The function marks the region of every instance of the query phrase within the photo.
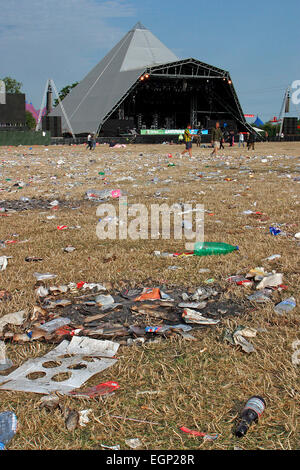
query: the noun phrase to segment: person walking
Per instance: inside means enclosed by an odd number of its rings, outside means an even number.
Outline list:
[[[222,150],[220,149],[225,149],[224,144],[224,140],[222,137],[220,140],[220,145],[219,149]]]
[[[95,150],[96,146],[96,136],[94,133],[91,140],[92,144],[92,149],[90,150]]]
[[[244,149],[244,134],[241,132],[240,131],[239,138],[239,149],[241,145],[242,145]]]
[[[247,146],[248,150],[255,150],[255,133],[249,133],[248,136],[248,141]]]
[[[211,152],[211,156],[217,156],[217,154],[219,143],[222,139],[222,143],[224,142],[222,130],[221,131],[219,122],[216,122],[216,124],[215,128],[212,129],[212,138],[211,142],[214,149],[212,153]]]
[[[87,145],[86,149],[92,150],[92,137],[91,133],[89,133],[87,139]]]
[[[188,152],[190,157],[192,158],[192,140],[191,127],[192,126],[188,125],[184,133],[184,138],[186,149],[180,154],[183,155]]]

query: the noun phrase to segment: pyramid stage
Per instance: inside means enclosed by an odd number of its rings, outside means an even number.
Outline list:
[[[177,140],[179,133],[190,123],[193,129],[203,128],[206,135],[217,120],[229,130],[249,132],[254,132],[246,121],[229,72],[202,62],[195,58],[180,59],[146,28],[139,22],[121,40],[80,82],[62,101],[63,109],[60,104],[51,112],[50,116],[61,116],[63,134],[68,137],[70,129],[64,115],[66,113],[73,132],[79,138],[91,133],[95,134],[100,138],[108,137],[122,139],[137,134],[139,141],[158,142],[165,140]]]

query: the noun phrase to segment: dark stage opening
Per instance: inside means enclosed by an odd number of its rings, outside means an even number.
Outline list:
[[[189,123],[194,128],[202,127],[206,129],[211,128],[218,119],[222,126],[225,122],[231,130],[238,130],[238,124],[225,106],[220,101],[219,96],[222,95],[222,102],[232,102],[228,81],[221,78],[205,79],[187,79],[149,76],[142,80],[114,113],[103,127],[104,132],[115,123],[122,132],[133,127],[138,130],[145,129],[184,129]]]

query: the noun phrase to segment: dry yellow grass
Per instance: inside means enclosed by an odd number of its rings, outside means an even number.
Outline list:
[[[35,305],[33,272],[50,272],[56,274],[55,285],[81,281],[92,282],[110,281],[116,288],[123,282],[150,287],[159,284],[197,287],[206,279],[211,278],[226,291],[224,295],[241,302],[249,291],[245,288],[228,286],[225,280],[229,275],[242,274],[257,266],[283,273],[288,290],[281,297],[294,296],[298,304],[294,312],[279,318],[270,306],[260,306],[242,318],[227,319],[216,327],[196,331],[197,343],[186,342],[176,337],[140,347],[120,347],[116,365],[89,380],[87,386],[110,380],[118,381],[121,387],[111,398],[91,400],[64,398],[64,402],[71,408],[79,410],[92,408],[93,414],[90,424],[71,433],[65,428],[62,413],[38,409],[39,395],[1,391],[0,411],[13,410],[18,416],[19,430],[10,445],[9,449],[100,449],[100,444],[125,446],[125,439],[139,437],[145,449],[232,449],[236,444],[245,449],[299,449],[299,367],[292,364],[293,342],[299,338],[299,244],[290,236],[271,237],[268,228],[272,223],[287,224],[281,229],[292,235],[299,231],[299,183],[293,179],[300,174],[300,147],[299,143],[257,144],[254,152],[236,148],[226,149],[217,161],[210,159],[210,149],[194,149],[194,158],[175,156],[182,148],[178,146],[129,146],[125,149],[110,149],[106,146],[98,146],[95,152],[88,152],[84,146],[71,146],[0,148],[1,163],[0,200],[15,201],[22,197],[69,201],[74,209],[60,207],[57,211],[38,209],[13,213],[11,217],[0,216],[0,240],[30,240],[26,243],[11,244],[0,250],[0,255],[12,256],[5,271],[0,273],[0,289],[7,289],[13,297],[10,301],[0,302],[0,316]],[[128,204],[139,202],[144,204],[186,202],[202,203],[213,215],[205,215],[205,241],[226,241],[240,247],[240,251],[223,257],[159,258],[152,255],[155,250],[170,252],[184,251],[184,243],[177,240],[99,240],[96,235],[96,205],[83,200],[85,190],[92,189],[120,189],[128,194]],[[248,397],[256,394],[266,397],[267,408],[258,425],[254,426],[243,440],[237,440],[232,433],[236,418]],[[265,329],[252,340],[256,353],[246,355],[222,340],[224,326],[234,328],[240,324]],[[19,366],[29,357],[39,356],[51,349],[50,345],[34,342],[25,344],[7,343],[7,355]],[[179,426],[220,435],[217,441],[211,442],[185,435],[179,430]],[[114,419],[110,415],[123,416],[160,423],[152,425]],[[246,210],[262,211],[268,219],[264,221],[242,213]],[[41,263],[28,263],[24,261],[26,255],[44,258]],[[281,254],[281,259],[271,263],[261,259],[276,253]],[[81,229],[58,231],[56,225],[81,226]],[[67,244],[76,247],[76,251],[67,255],[61,251]],[[116,255],[116,261],[104,263],[103,259],[108,252]],[[160,391],[158,395],[137,395],[136,391]],[[18,180],[30,184],[21,189],[11,186]],[[208,174],[218,172],[220,177],[205,178]],[[208,268],[210,273],[199,274],[200,268]],[[130,175],[134,180],[116,181]],[[158,190],[165,199],[154,198]],[[174,264],[183,269],[168,270]],[[271,156],[265,164],[260,157]],[[55,215],[56,219],[48,220],[47,215]],[[168,159],[168,152],[173,154],[173,160]],[[171,160],[176,167],[167,167]]]

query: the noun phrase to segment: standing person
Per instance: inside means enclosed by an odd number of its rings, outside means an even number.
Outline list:
[[[251,150],[252,147],[252,150],[255,150],[255,133],[249,133],[248,142],[248,146],[247,144],[248,150]]]
[[[191,125],[188,125],[184,133],[184,139],[186,148],[187,149],[180,154],[183,155],[188,152],[190,157],[192,158],[192,136],[190,130],[191,132]]]
[[[232,130],[230,133],[230,147],[233,147],[234,145],[234,133]]]
[[[197,147],[200,147],[201,145],[202,129],[203,128],[199,128],[197,132],[196,139]]]
[[[91,150],[92,148],[92,137],[90,133],[89,132],[87,139],[87,145],[86,149],[87,149]]]
[[[239,147],[242,145],[244,149],[244,134],[241,132],[240,131],[239,138]]]
[[[217,156],[217,152],[219,143],[222,139],[222,143],[224,141],[223,136],[222,129],[221,131],[219,122],[216,122],[216,124],[215,128],[212,129],[212,140],[211,142],[214,149],[211,155],[212,156]]]
[[[91,140],[92,142],[92,150],[95,150],[96,146],[96,136],[94,133]]]
[[[269,142],[269,135],[267,131],[265,131],[265,138],[266,142]]]
[[[224,140],[224,135],[222,135],[222,137],[220,139],[220,145],[219,149],[222,150],[220,149],[225,149],[224,145],[225,139]]]
[[[178,143],[181,144],[184,139],[183,134],[179,134],[178,139]]]

